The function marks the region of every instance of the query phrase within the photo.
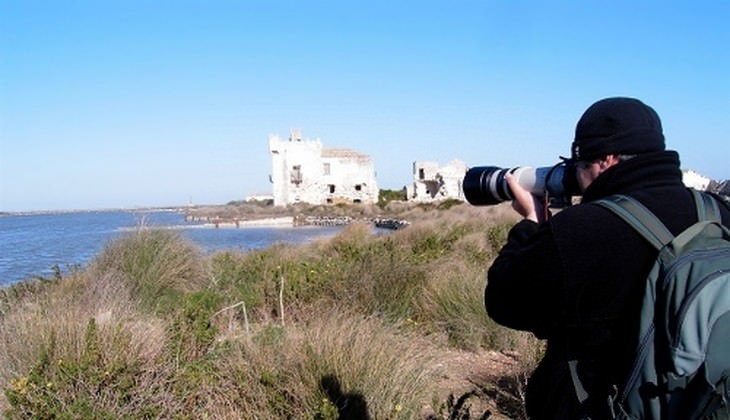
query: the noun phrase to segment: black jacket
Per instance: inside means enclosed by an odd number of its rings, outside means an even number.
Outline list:
[[[560,211],[542,225],[524,219],[510,230],[507,242],[489,270],[485,298],[488,315],[497,322],[511,328],[533,332],[537,337],[547,339],[547,352],[529,381],[527,391],[527,410],[531,418],[569,418],[577,416],[578,404],[567,366],[567,360],[579,360],[581,379],[591,395],[607,395],[612,384],[620,385],[629,370],[636,346],[638,315],[646,278],[656,256],[654,248],[614,214],[591,202],[613,194],[624,194],[634,197],[656,214],[675,236],[697,220],[694,202],[690,193],[683,185],[678,156],[673,150],[637,156],[610,168],[596,178],[584,193],[581,204]],[[604,399],[592,399],[593,418],[600,418]],[[730,210],[722,205],[723,224],[730,226]]]

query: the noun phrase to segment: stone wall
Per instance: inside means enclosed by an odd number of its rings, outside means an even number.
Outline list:
[[[465,164],[458,160],[454,160],[443,166],[439,166],[438,162],[430,161],[415,161],[413,164],[413,177],[412,184],[406,187],[408,201],[422,202],[428,202],[452,199],[464,200],[462,184],[467,168]]]
[[[379,190],[376,182],[374,166],[370,157],[349,149],[325,149],[319,139],[313,140],[303,139],[299,130],[292,130],[289,139],[283,139],[276,135],[269,135],[269,150],[272,160],[272,168],[271,181],[273,185],[274,206],[281,206],[297,203],[322,204],[361,203],[371,204],[377,202]]]

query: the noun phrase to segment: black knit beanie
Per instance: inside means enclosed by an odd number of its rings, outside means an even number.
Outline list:
[[[611,154],[625,154],[630,155],[665,150],[665,143],[660,119],[654,109],[634,98],[617,97],[603,99],[590,106],[584,113],[578,122],[575,131],[575,138],[571,147],[571,159],[576,160],[591,160]]]

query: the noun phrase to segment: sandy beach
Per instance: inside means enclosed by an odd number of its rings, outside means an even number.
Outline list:
[[[293,227],[294,223],[294,218],[290,216],[280,217],[266,218],[251,220],[247,220],[229,221],[229,220],[218,222],[211,222],[203,224],[204,227],[221,228],[259,227]]]

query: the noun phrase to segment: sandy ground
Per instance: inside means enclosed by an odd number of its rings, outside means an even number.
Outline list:
[[[233,221],[217,222],[211,222],[203,224],[204,227],[219,228],[228,228],[251,227],[292,227],[294,222],[294,217],[277,217],[249,220],[242,220],[234,222]]]
[[[445,401],[450,393],[457,399],[470,392],[476,392],[473,396],[469,397],[465,405],[469,408],[470,414],[469,418],[478,419],[487,411],[492,414],[487,418],[496,420],[516,418],[503,415],[506,409],[505,404],[521,406],[521,401],[515,394],[499,389],[499,385],[504,386],[503,381],[515,381],[519,364],[515,358],[507,354],[494,351],[471,352],[458,350],[447,350],[443,355],[442,362],[445,374],[438,383],[442,397],[441,401]],[[432,418],[434,408],[427,406],[421,418],[428,419]],[[486,384],[494,384],[493,389],[487,390],[483,389]]]

